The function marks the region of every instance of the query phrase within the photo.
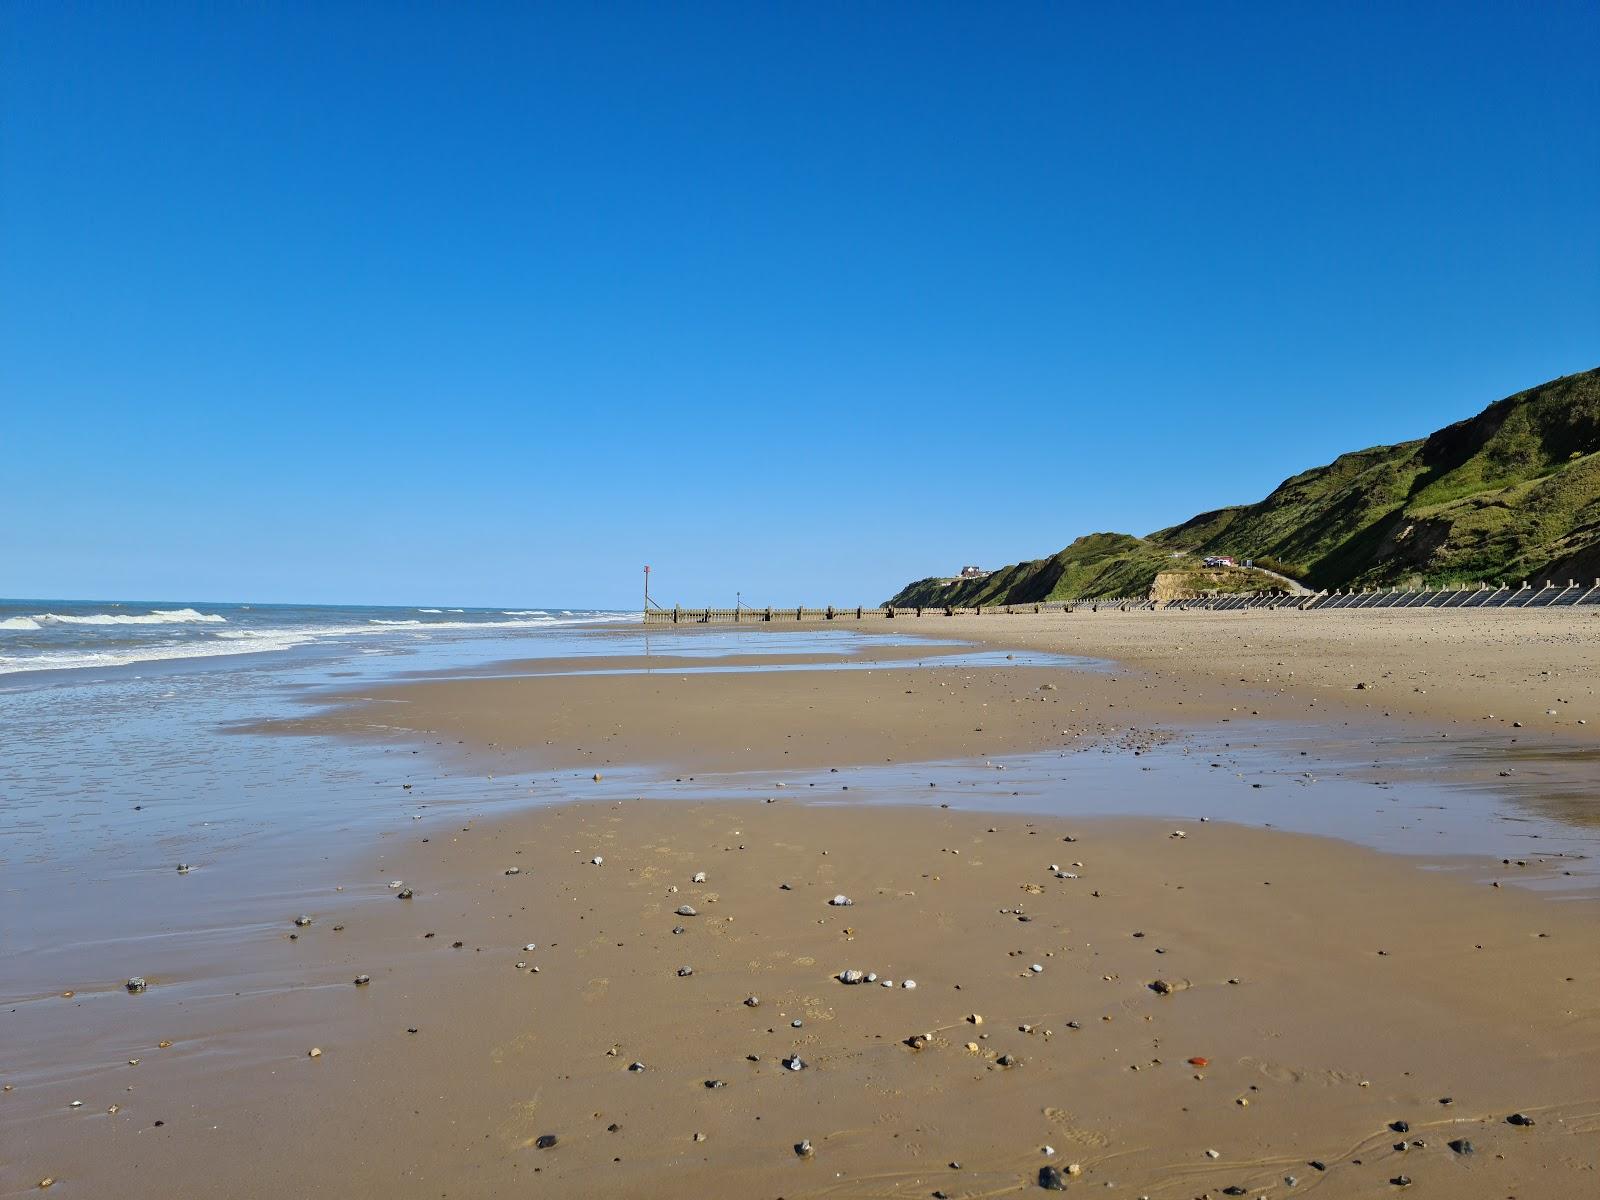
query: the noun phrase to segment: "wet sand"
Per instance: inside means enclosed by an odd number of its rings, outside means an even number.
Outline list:
[[[5,1191],[18,1195],[49,1177],[61,1195],[281,1195],[992,1196],[1034,1189],[1041,1166],[1080,1167],[1073,1185],[1155,1197],[1286,1194],[1285,1176],[1323,1196],[1385,1195],[1405,1175],[1417,1195],[1591,1197],[1600,1150],[1600,939],[1590,906],[1423,872],[1411,863],[1328,841],[1212,823],[1174,829],[1149,822],[1022,820],[927,808],[899,810],[804,806],[781,796],[775,804],[582,803],[395,840],[304,902],[310,925],[294,927],[290,908],[238,948],[250,965],[218,979],[149,977],[149,991],[41,998],[13,1007],[7,1041],[50,1041],[75,1012],[97,1016],[94,1045],[59,1046],[73,1069],[7,1073]],[[839,983],[845,969],[872,971],[897,985]],[[1159,978],[1187,987],[1163,997],[1148,986]]]
[[[1501,732],[1524,741],[1552,736],[1589,741],[1600,735],[1600,608],[1518,611],[1430,610],[1221,612],[1114,612],[907,619],[901,632],[923,632],[982,643],[1105,657],[1200,693],[1222,691],[1249,703],[1265,703],[1282,716],[1308,716],[1315,710],[1358,716],[1418,719],[1442,731]]]
[[[311,733],[428,739],[441,749],[460,744],[497,752],[509,764],[578,767],[649,763],[686,771],[838,765],[925,758],[959,758],[1025,752],[1118,732],[1137,741],[1159,727],[1255,718],[1379,724],[1435,735],[1504,736],[1507,747],[1593,741],[1600,725],[1600,614],[1576,610],[1531,612],[1219,613],[1114,612],[973,617],[902,617],[887,632],[898,638],[956,638],[997,651],[1029,651],[1106,661],[1104,671],[1074,671],[1065,689],[1061,666],[973,667],[959,661],[960,647],[867,646],[848,656],[776,653],[739,659],[738,666],[768,661],[786,671],[729,676],[694,673],[703,663],[676,655],[711,633],[688,626],[652,634],[655,653],[541,665],[507,664],[496,674],[421,679],[279,728]],[[754,626],[746,632],[758,643],[816,633],[812,626]],[[883,666],[875,671],[833,671],[841,657]],[[581,669],[628,674],[563,675]],[[931,667],[906,677],[919,658]]]
[[[567,662],[529,674],[528,664],[509,664],[498,674],[421,679],[339,699],[331,709],[326,697],[312,697],[319,710],[302,720],[250,727],[288,733],[385,738],[399,745],[422,741],[480,769],[578,768],[598,770],[643,764],[685,772],[822,767],[933,759],[972,758],[1046,748],[1089,737],[1148,737],[1152,721],[1215,718],[1230,706],[1196,700],[1114,671],[1070,671],[1063,665],[974,666],[955,661],[955,648],[936,648],[913,657],[901,646],[869,646],[847,659],[872,668],[840,669],[837,655],[774,655],[782,669],[725,673],[697,661],[616,655],[587,661],[591,673],[571,674]]]
[[[802,653],[771,673],[531,674],[526,663],[487,678],[414,680],[288,728],[365,737],[433,751],[461,777],[537,766],[566,772],[568,804],[473,819],[443,807],[331,853],[317,845],[273,905],[211,937],[97,945],[90,930],[55,956],[61,983],[5,989],[0,1057],[0,1195],[152,1196],[992,1196],[1037,1191],[1042,1167],[1058,1167],[1070,1189],[1177,1200],[1204,1195],[1590,1197],[1600,1168],[1600,931],[1592,891],[1498,887],[1440,847],[1439,865],[1321,839],[1218,822],[1165,822],[966,813],[928,802],[895,808],[805,804],[783,772],[1093,746],[1131,758],[1190,724],[1294,718],[1403,723],[1421,737],[1474,730],[1513,745],[1572,733],[1591,692],[1579,627],[1527,625],[1521,654],[1475,662],[1444,634],[1437,653],[1384,642],[1291,645],[1238,625],[1162,626],[1165,636],[1214,638],[1194,657],[1150,636],[1147,614],[1095,614],[1095,637],[1018,617],[962,621],[959,631],[994,643],[1121,658],[1106,672],[1029,664],[973,667],[945,657],[911,671],[901,649],[856,670],[821,670]],[[623,780],[648,769],[763,769],[771,784],[719,802],[640,801]],[[1487,664],[1506,677],[1492,703],[1530,707],[1559,684],[1570,729],[1490,727],[1458,691]],[[1286,663],[1277,678],[1226,678],[1258,649]],[[148,884],[201,897],[224,881],[203,871]],[[1324,697],[1320,681],[1350,668],[1383,683]],[[1505,874],[1554,877],[1563,864],[1532,859]],[[897,986],[841,984],[844,969],[871,970]],[[585,666],[632,672],[641,663],[616,655]],[[1107,807],[1154,804],[1133,785]],[[1399,693],[1418,697],[1404,710],[1366,709]],[[129,995],[121,979],[137,971],[149,989]],[[1004,806],[1003,774],[981,800]]]

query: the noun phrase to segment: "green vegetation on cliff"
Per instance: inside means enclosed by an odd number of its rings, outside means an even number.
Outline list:
[[[1600,563],[1600,373],[1598,369],[1558,379],[1494,403],[1478,415],[1418,440],[1353,452],[1286,480],[1256,504],[1217,509],[1142,538],[1116,533],[1089,534],[1049,558],[1012,565],[978,580],[925,579],[907,586],[889,602],[895,605],[991,604],[1143,594],[1160,571],[1184,567],[1189,557],[1225,553],[1294,577],[1313,588],[1557,577],[1591,577]]]

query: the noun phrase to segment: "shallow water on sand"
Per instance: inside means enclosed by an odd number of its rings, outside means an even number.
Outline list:
[[[512,659],[525,671],[540,660],[571,661],[647,654],[672,670],[714,670],[716,657],[817,656],[827,668],[866,665],[849,657],[868,646],[915,644],[941,656],[954,644],[828,630],[764,638],[727,630],[661,639],[638,627],[551,626],[447,637],[317,644],[245,656],[199,658],[5,676],[0,697],[0,998],[24,995],[84,975],[98,949],[156,937],[228,939],[325,879],[327,861],[443,814],[481,813],[572,798],[571,781],[536,775],[486,776],[446,767],[413,749],[235,731],[241,725],[304,714],[306,705],[338,691],[419,675],[469,677]],[[607,785],[644,786],[649,772],[612,770]],[[1004,664],[1005,655],[982,651],[959,657],[975,666]],[[1046,655],[1024,655],[1015,662],[1057,661]]]
[[[716,670],[719,656],[824,655],[839,665],[914,670],[917,661],[864,663],[848,656],[886,638],[830,629],[769,639],[731,630],[656,639],[638,629],[555,629],[364,651],[323,645],[280,654],[56,674],[0,689],[0,1000],[95,986],[148,966],[166,943],[222,960],[243,933],[297,905],[327,878],[328,861],[354,857],[377,841],[454,821],[569,800],[770,795],[827,803],[942,804],[997,811],[1227,820],[1332,836],[1443,862],[1469,855],[1476,870],[1509,858],[1506,879],[1531,884],[1592,883],[1600,832],[1593,808],[1593,752],[1521,757],[1512,777],[1500,777],[1501,753],[1485,744],[1366,738],[1345,730],[1241,724],[1192,731],[1141,753],[1115,744],[971,763],[892,764],[811,775],[763,773],[677,780],[647,768],[608,769],[602,785],[579,772],[488,775],[416,748],[226,731],[239,722],[295,715],[331,690],[423,674],[470,677],[502,661],[599,659],[651,652],[674,670]],[[1092,661],[990,652],[950,655],[951,643],[922,643],[942,664],[1099,666]]]
[[[873,765],[822,772],[768,772],[687,778],[642,788],[651,797],[737,798],[755,795],[823,804],[933,805],[1000,813],[1084,817],[1156,817],[1182,823],[1220,821],[1336,838],[1387,852],[1425,857],[1435,867],[1468,870],[1506,882],[1548,889],[1591,889],[1600,885],[1600,799],[1594,788],[1600,754],[1587,748],[1524,753],[1513,778],[1497,777],[1503,759],[1487,741],[1433,742],[1378,734],[1364,738],[1346,728],[1255,723],[1188,730],[1169,742],[1136,750],[1115,743],[973,761]]]

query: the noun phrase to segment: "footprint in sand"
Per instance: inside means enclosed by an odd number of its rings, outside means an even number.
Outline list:
[[[491,1061],[496,1065],[502,1065],[508,1059],[524,1053],[532,1049],[537,1042],[537,1036],[531,1032],[523,1032],[507,1042],[493,1048],[490,1052]]]
[[[831,1009],[820,997],[806,997],[802,1002],[805,1019],[812,1021],[830,1021],[834,1019],[834,1015]]]
[[[1332,1069],[1314,1069],[1296,1068],[1274,1061],[1246,1055],[1239,1060],[1241,1064],[1255,1071],[1271,1081],[1279,1083],[1312,1083],[1327,1087],[1359,1083],[1361,1077],[1354,1073]]]
[[[1109,1138],[1099,1132],[1077,1126],[1074,1115],[1055,1107],[1048,1107],[1043,1110],[1043,1114],[1050,1123],[1059,1129],[1059,1139],[1081,1146],[1097,1149],[1104,1149],[1109,1143]]]

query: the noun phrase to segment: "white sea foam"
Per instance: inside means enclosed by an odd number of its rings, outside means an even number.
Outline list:
[[[413,621],[385,622],[378,618],[367,624],[305,625],[263,630],[236,628],[205,631],[204,635],[184,641],[163,641],[108,650],[63,651],[24,655],[0,655],[0,676],[24,672],[121,667],[144,662],[267,653],[340,638],[357,638],[364,641],[375,636],[426,636],[436,630],[458,631],[532,629],[640,619],[637,615],[616,613],[558,619],[549,617],[496,621]],[[4,627],[22,628],[12,623],[31,618],[10,618]],[[379,646],[363,652],[382,652]]]
[[[191,608],[170,610],[156,610],[143,614],[115,613],[71,614],[44,613],[36,614],[31,619],[39,625],[54,624],[94,626],[183,624],[196,623],[226,623],[226,618],[219,614],[203,613]],[[30,618],[16,618],[24,621]]]
[[[423,613],[434,614],[439,614],[442,610],[435,608],[421,608],[416,611]]]
[[[591,616],[579,616],[574,613],[563,619],[544,614],[524,616],[507,620],[441,620],[437,621],[369,619],[369,624],[377,627],[408,631],[532,629],[558,625],[575,625],[628,619],[626,614],[614,614]]]
[[[33,631],[39,631],[42,627],[33,617],[19,616],[0,620],[0,630]]]
[[[121,667],[139,663],[260,653],[289,649],[315,639],[304,637],[263,635],[260,639],[248,641],[197,641],[182,643],[166,643],[109,651],[62,652],[23,656],[0,656],[0,676],[24,672]]]

